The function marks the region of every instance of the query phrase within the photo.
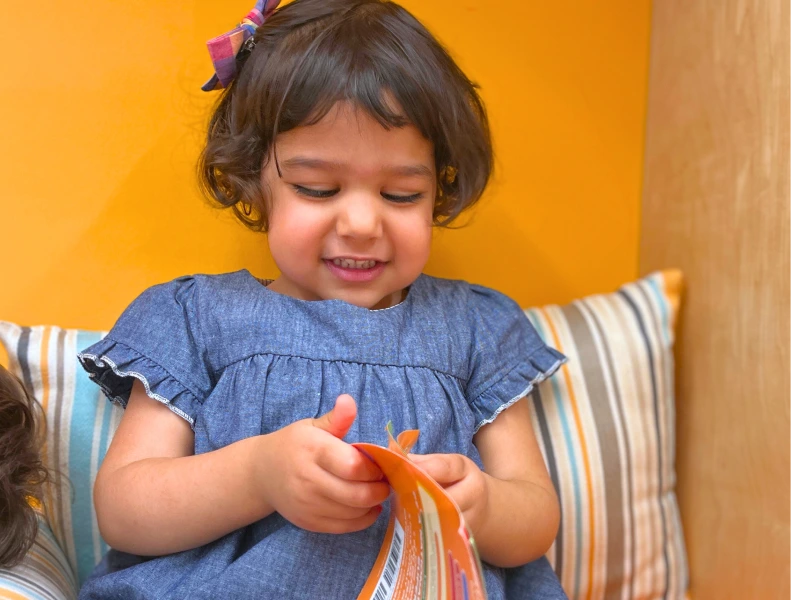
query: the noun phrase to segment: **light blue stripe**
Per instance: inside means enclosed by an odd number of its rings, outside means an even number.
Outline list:
[[[73,485],[74,499],[72,506],[72,526],[77,562],[77,575],[80,586],[94,568],[92,530],[91,475],[91,452],[97,409],[96,401],[99,397],[96,392],[95,384],[90,381],[86,372],[78,366],[75,379],[75,393],[70,428],[69,477]],[[77,336],[77,347],[75,351],[88,347],[101,339],[101,333],[80,331]]]
[[[561,391],[556,377],[552,377],[550,381],[559,415],[569,457],[569,461],[572,473],[572,484],[575,506],[575,526],[576,538],[574,546],[575,557],[574,566],[574,591],[571,597],[577,597],[579,594],[581,574],[581,550],[582,530],[582,501],[580,487],[580,479],[577,464],[577,458],[574,451],[572,435],[567,416],[561,401]],[[552,341],[543,329],[539,318],[528,311],[530,319],[540,336],[548,345],[552,345]]]
[[[663,341],[669,344],[670,340],[669,308],[665,299],[665,295],[660,287],[660,281],[664,281],[660,275],[655,275],[644,280],[648,285],[649,290],[654,296],[658,305],[661,317]]]
[[[114,411],[114,407],[105,397],[101,392],[98,395],[99,400],[106,403],[101,430],[99,444],[99,459],[97,465],[97,472],[106,454],[108,447],[110,426]],[[108,551],[108,546],[100,536],[99,538],[100,542],[99,555],[102,556]]]

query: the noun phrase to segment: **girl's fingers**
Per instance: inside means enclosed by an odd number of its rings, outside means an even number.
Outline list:
[[[377,465],[361,452],[352,446],[339,440],[333,440],[334,443],[328,444],[317,458],[317,463],[322,469],[343,480],[361,482],[375,482],[383,480],[383,474]]]
[[[431,454],[427,455],[409,455],[413,462],[429,474],[434,480],[443,485],[449,485],[459,481],[464,478],[467,473],[468,466],[467,459],[461,455],[457,454]]]
[[[352,521],[363,517],[373,510],[378,513],[382,511],[380,506],[363,508],[347,506],[333,502],[327,499],[315,512],[314,517],[319,520],[348,521]]]
[[[381,512],[381,508],[377,507],[369,510],[362,515],[358,517],[350,519],[318,519],[313,527],[308,527],[310,530],[323,533],[330,533],[337,534],[348,533],[362,530],[371,526],[376,520]]]
[[[322,495],[330,502],[349,507],[360,509],[368,509],[380,505],[389,497],[390,491],[389,485],[384,482],[371,482],[349,481],[339,478],[329,473],[320,481]]]
[[[474,505],[476,499],[470,486],[465,484],[466,480],[463,480],[445,487],[445,491],[449,494],[462,512],[466,511]]]

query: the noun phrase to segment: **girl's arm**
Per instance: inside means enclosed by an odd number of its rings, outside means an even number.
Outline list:
[[[486,472],[484,473],[467,457],[458,454],[413,456],[414,460],[448,490],[463,512],[465,519],[473,534],[482,559],[496,566],[509,567],[525,564],[544,555],[554,541],[559,525],[559,502],[547,471],[530,422],[528,399],[522,399],[500,414],[495,421],[482,427],[473,439],[480,453]]]
[[[100,532],[111,547],[137,555],[160,555],[198,547],[277,511],[297,525],[314,531],[333,532],[355,531],[371,525],[379,513],[378,506],[390,493],[377,468],[358,451],[340,440],[357,415],[353,400],[339,400],[334,410],[319,418],[300,421],[271,434],[246,439],[212,452],[194,455],[194,436],[188,423],[160,403],[148,397],[139,382],[135,380],[127,408],[95,481],[94,499]]]

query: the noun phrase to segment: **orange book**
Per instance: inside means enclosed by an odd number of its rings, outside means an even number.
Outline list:
[[[408,453],[417,440],[419,431],[412,430],[401,433],[397,441],[393,438],[392,427],[388,424],[389,443],[387,448],[365,443],[353,444],[377,464],[387,479],[393,491],[390,498],[390,520],[383,544],[371,573],[357,600],[485,600],[486,596],[480,560],[472,537],[466,527],[460,510],[444,489],[420,468],[409,460]]]

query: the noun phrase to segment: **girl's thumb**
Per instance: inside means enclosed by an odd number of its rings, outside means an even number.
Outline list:
[[[353,398],[347,394],[342,394],[336,400],[334,408],[327,413],[317,418],[313,419],[313,425],[328,432],[341,440],[347,433],[356,417],[357,411],[356,404]]]

